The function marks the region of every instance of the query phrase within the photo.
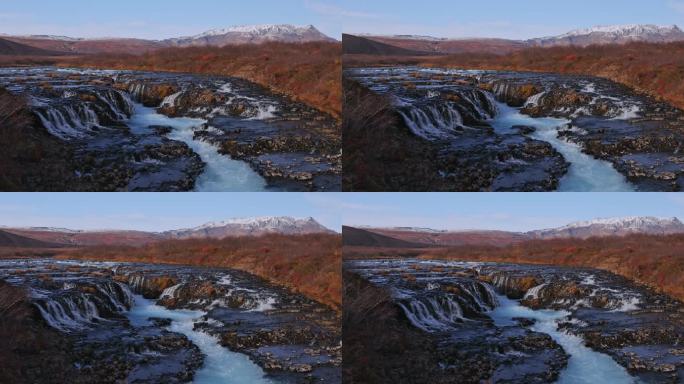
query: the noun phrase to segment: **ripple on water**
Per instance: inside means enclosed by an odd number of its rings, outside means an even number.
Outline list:
[[[145,107],[141,104],[135,103],[135,112],[127,122],[133,133],[142,134],[147,134],[151,132],[149,126],[155,125],[172,127],[172,131],[168,135],[169,139],[181,141],[187,144],[206,164],[204,171],[196,181],[196,191],[265,191],[267,183],[264,178],[256,172],[245,162],[232,159],[228,156],[220,154],[217,147],[204,141],[193,139],[194,128],[206,123],[206,120],[185,117],[175,118],[165,116],[156,112],[154,108]]]
[[[627,372],[625,368],[616,363],[610,356],[595,351],[585,346],[583,341],[580,337],[563,332],[558,329],[558,321],[568,316],[569,312],[565,311],[545,310],[535,310],[522,306],[518,301],[512,300],[503,295],[498,295],[499,306],[489,313],[497,326],[508,326],[518,324],[513,318],[527,318],[537,320],[531,329],[537,332],[548,334],[561,346],[570,357],[566,368],[561,373],[557,383],[566,384],[593,384],[597,383],[628,384],[636,383],[635,379]]]
[[[598,159],[584,153],[579,145],[564,140],[558,137],[558,128],[567,124],[569,120],[549,117],[536,118],[522,114],[518,108],[514,108],[497,101],[499,114],[489,122],[499,133],[512,133],[512,127],[517,125],[530,126],[536,129],[530,136],[535,139],[547,142],[553,146],[565,159],[570,165],[568,172],[560,181],[559,191],[572,191],[576,192],[595,191],[609,192],[616,191],[634,191],[635,189],[626,179],[623,175],[616,171],[612,164],[606,161]]]
[[[197,384],[240,384],[244,383],[267,384],[272,384],[271,380],[265,377],[265,372],[245,355],[233,352],[220,345],[217,338],[203,332],[194,330],[194,323],[204,315],[203,311],[179,310],[171,310],[155,304],[152,300],[145,299],[140,295],[135,295],[135,306],[128,312],[127,316],[133,325],[137,327],[149,325],[148,318],[167,318],[173,320],[168,330],[183,334],[198,347],[205,356],[203,365],[195,374],[193,382]]]

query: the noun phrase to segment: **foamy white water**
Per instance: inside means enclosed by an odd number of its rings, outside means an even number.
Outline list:
[[[204,124],[207,120],[183,117],[173,118],[157,113],[155,109],[146,107],[139,103],[135,103],[135,112],[127,122],[133,133],[148,133],[151,125],[171,126],[172,130],[168,137],[174,140],[185,142],[193,151],[197,153],[206,164],[204,172],[197,178],[195,190],[208,192],[225,191],[241,191],[246,192],[266,190],[266,181],[245,162],[231,159],[229,156],[220,154],[214,145],[200,140],[193,140],[193,128]]]
[[[206,313],[201,311],[181,310],[171,310],[155,304],[152,300],[145,299],[140,295],[135,295],[135,304],[127,314],[132,325],[139,327],[149,325],[148,318],[152,317],[172,319],[172,323],[167,329],[171,331],[185,334],[205,355],[204,365],[195,373],[193,384],[241,384],[245,383],[266,384],[272,384],[272,381],[265,377],[265,372],[245,355],[233,352],[221,346],[216,338],[203,332],[193,330],[194,323]]]
[[[516,325],[515,317],[521,317],[535,319],[535,324],[530,328],[534,331],[549,334],[570,356],[567,367],[561,373],[557,383],[562,384],[592,384],[599,383],[622,384],[633,384],[638,382],[630,375],[625,368],[616,363],[610,356],[595,351],[585,346],[583,341],[580,337],[563,332],[559,330],[557,321],[567,316],[569,312],[565,311],[545,310],[535,310],[522,306],[518,301],[512,300],[503,295],[497,295],[499,304],[494,310],[488,313],[497,326]]]
[[[582,152],[581,147],[574,143],[569,142],[558,137],[558,128],[568,123],[569,120],[549,117],[537,118],[522,114],[518,108],[514,108],[503,103],[497,102],[499,113],[490,122],[497,131],[506,133],[512,126],[519,125],[531,126],[537,130],[529,136],[535,139],[547,142],[553,146],[570,164],[568,172],[560,181],[558,191],[565,191],[579,192],[600,191],[605,192],[622,191],[634,191],[635,189],[609,162],[595,158]]]

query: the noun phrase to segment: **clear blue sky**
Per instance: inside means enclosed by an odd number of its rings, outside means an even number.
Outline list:
[[[345,18],[343,28],[345,32],[354,33],[398,34],[417,34],[447,37],[497,37],[521,39],[559,34],[575,29],[597,25],[618,24],[673,24],[684,25],[684,0],[488,0],[346,0],[343,5],[348,11],[349,16]]]
[[[235,217],[266,216],[280,216],[313,217],[329,228],[340,231],[342,223],[349,225],[393,226],[416,226],[440,229],[494,229],[522,231],[564,225],[570,222],[600,217],[645,216],[679,217],[684,220],[684,194],[672,193],[0,193],[0,226],[50,226],[77,229],[135,229],[156,231],[194,226]]]
[[[342,32],[388,34],[419,34],[450,37],[501,37],[522,39],[563,33],[572,29],[597,25],[633,23],[672,24],[684,25],[684,0],[516,0],[315,0],[128,0],[106,1],[80,0],[2,0],[0,11],[0,33],[13,34],[46,34],[88,37],[119,36],[123,37],[164,38],[196,34],[206,30],[234,25],[272,23],[313,24],[330,36],[339,38]]]
[[[131,229],[157,231],[197,226],[210,221],[218,221],[236,217],[273,216],[313,217],[328,228],[338,231],[341,229],[341,215],[338,204],[331,204],[329,199],[317,193],[0,193],[0,226],[40,226],[63,227],[73,229]]]
[[[75,37],[133,37],[157,39],[197,34],[210,29],[227,27],[235,25],[284,23],[302,25],[312,24],[331,37],[341,38],[341,15],[344,11],[341,5],[347,1],[339,0],[311,1],[305,0],[128,0],[3,0],[0,9],[0,33],[11,34],[40,34],[63,35]]]
[[[344,194],[343,224],[348,225],[395,226],[414,226],[438,229],[492,229],[522,231],[560,226],[573,222],[598,218],[630,216],[640,216],[677,217],[684,220],[684,194],[670,193],[419,193],[383,194],[361,193],[363,194]]]

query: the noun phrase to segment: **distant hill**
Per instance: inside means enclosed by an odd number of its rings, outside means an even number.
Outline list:
[[[562,35],[532,39],[526,42],[531,45],[543,47],[564,46],[578,46],[583,47],[591,45],[622,44],[633,42],[662,43],[684,41],[684,32],[675,25],[669,25],[665,26],[633,24],[634,25],[623,25],[601,26],[583,29],[574,30]]]
[[[55,248],[62,247],[65,245],[54,243],[46,242],[22,236],[17,235],[12,233],[0,230],[0,247],[23,248]]]
[[[285,24],[235,26],[207,31],[198,35],[158,40],[131,38],[83,38],[63,36],[43,35],[16,36],[2,35],[3,39],[18,44],[49,51],[73,54],[100,54],[104,53],[119,54],[140,54],[164,48],[177,47],[216,46],[220,47],[228,45],[259,44],[269,42],[299,43],[323,41],[336,42],[336,40],[327,36],[311,25],[303,26],[296,26]],[[38,55],[43,54],[38,51],[34,52]]]
[[[391,244],[395,247],[399,246],[398,241],[410,244],[405,247],[415,247],[416,245],[442,247],[475,246],[490,246],[503,247],[538,239],[587,239],[593,237],[622,237],[634,234],[657,235],[684,234],[684,224],[678,218],[636,217],[597,219],[569,224],[561,227],[521,232],[515,232],[491,230],[474,230],[450,231],[407,227],[354,229],[363,233],[353,233],[354,239],[359,245],[376,246],[373,242]]]
[[[625,25],[597,26],[589,28],[574,30],[561,35],[521,40],[494,38],[442,38],[427,36],[401,35],[366,35],[362,37],[356,36],[349,39],[350,52],[345,45],[345,53],[376,54],[389,54],[372,52],[373,43],[382,44],[383,50],[392,51],[398,48],[414,52],[433,55],[479,53],[504,55],[534,47],[556,47],[565,46],[584,47],[592,45],[619,45],[633,42],[662,43],[684,41],[684,31],[675,25],[664,26],[641,24]],[[393,55],[412,55],[394,51]],[[343,44],[347,44],[343,38]]]
[[[589,221],[572,223],[562,227],[528,232],[527,235],[533,238],[541,239],[558,238],[580,238],[584,239],[592,237],[625,236],[633,234],[663,235],[684,233],[684,224],[677,217],[669,218],[643,217],[626,217],[622,218],[596,219]]]
[[[87,231],[62,228],[42,227],[18,228],[3,228],[4,232],[18,236],[48,243],[75,246],[127,245],[134,246],[139,246],[170,239],[220,239],[228,237],[259,236],[270,234],[298,235],[322,233],[334,234],[335,232],[325,227],[312,218],[272,217],[257,217],[253,218],[239,218],[205,224],[197,227],[159,232],[150,232],[130,230],[105,230]]]
[[[410,242],[394,238],[362,229],[347,226],[343,226],[342,234],[343,238],[343,245],[350,246],[378,247],[387,248],[422,248],[429,247],[429,245]]]
[[[372,40],[373,39],[346,34],[343,34],[342,42],[343,46],[343,54],[350,54],[381,55],[393,56],[395,55],[402,56],[419,56],[429,54],[425,52],[403,48]]]
[[[85,54],[118,53],[139,54],[166,47],[168,46],[157,41],[138,39],[111,38],[97,39],[85,39],[39,35],[37,36],[5,36],[4,39],[25,45],[45,50],[54,51],[71,54]]]
[[[267,24],[265,25],[258,25],[236,26],[220,29],[215,29],[193,36],[183,37],[164,40],[161,42],[168,45],[184,47],[189,46],[219,46],[243,44],[258,44],[269,42],[303,43],[307,42],[324,41],[337,41],[322,33],[312,25],[301,26],[297,26],[286,24]]]
[[[370,230],[376,233],[402,240],[415,243],[427,244],[435,246],[448,246],[481,245],[504,246],[521,242],[530,239],[527,235],[520,233],[503,231],[487,230],[459,231],[442,231],[407,228],[374,228]]]
[[[488,38],[455,39],[431,38],[427,37],[398,35],[400,36],[365,36],[369,40],[409,50],[424,52],[422,54],[435,54],[439,55],[448,54],[477,53],[506,54],[527,48],[529,46],[524,42],[515,40]]]
[[[193,228],[175,230],[163,232],[162,236],[173,239],[202,238],[219,238],[241,236],[258,236],[271,233],[277,233],[290,235],[297,234],[328,233],[334,233],[311,217],[305,218],[279,217],[257,217],[255,218],[241,218],[209,223]]]
[[[165,239],[156,233],[137,231],[77,231],[64,229],[42,228],[6,228],[4,231],[20,236],[38,240],[43,242],[58,243],[63,245],[78,246],[117,245],[127,245],[138,246]]]
[[[40,56],[59,55],[63,53],[43,49],[28,45],[16,42],[6,39],[0,38],[0,55],[25,56]]]

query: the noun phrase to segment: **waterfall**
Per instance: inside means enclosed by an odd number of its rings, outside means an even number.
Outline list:
[[[94,127],[99,127],[99,121],[95,112],[88,104],[78,104],[74,105],[50,106],[35,110],[35,112],[49,133],[63,140],[78,139],[83,138],[88,136]]]
[[[108,107],[108,111],[113,120],[117,120],[121,121],[125,120],[133,114],[134,110],[134,105],[129,96],[122,92],[111,89],[107,89],[102,91],[96,92],[96,96]]]
[[[444,292],[437,289],[431,290],[416,296],[398,300],[397,303],[411,323],[418,328],[428,332],[434,332],[447,331],[453,328],[455,324],[464,322],[468,320],[468,314],[481,314],[491,310],[497,305],[497,295],[488,284],[477,282],[460,282],[457,287],[461,293],[457,294]]]
[[[459,100],[453,101],[431,98],[422,102],[408,102],[404,99],[397,103],[397,109],[409,128],[415,135],[428,140],[450,139],[469,124],[476,125],[492,118],[497,114],[497,105],[491,93],[477,89],[460,89],[448,94]]]
[[[50,326],[63,332],[73,332],[87,329],[98,322],[107,321],[107,317],[127,311],[133,305],[133,295],[125,285],[117,282],[108,281],[95,284],[95,290],[84,292],[72,289],[51,297],[41,297],[34,300],[34,304],[41,314],[43,318]]]
[[[142,83],[129,83],[128,86],[128,91],[136,101],[140,102],[141,101],[146,90],[146,84]]]
[[[40,120],[49,133],[63,140],[82,139],[91,135],[95,129],[103,128],[101,120],[116,122],[125,120],[133,113],[134,107],[129,98],[121,92],[110,89],[101,90],[99,89],[94,92],[95,101],[69,100],[65,103],[54,105],[41,104],[34,107],[34,112]]]
[[[159,299],[167,298],[174,298],[176,297],[176,293],[179,288],[184,285],[184,283],[180,283],[175,285],[174,285],[165,289],[164,290],[160,296]]]
[[[530,288],[524,296],[524,299],[535,299],[539,298],[540,291],[548,284],[544,283],[543,283],[534,287]]]
[[[456,128],[463,127],[463,119],[457,109],[450,103],[444,103],[440,105],[411,106],[397,110],[404,119],[410,130],[416,135],[427,140],[446,139],[454,134]]]
[[[180,95],[182,95],[183,91],[179,91],[175,93],[165,97],[160,105],[160,107],[172,107],[176,105],[176,101]]]
[[[442,331],[450,329],[454,323],[465,320],[460,305],[453,297],[453,295],[442,295],[411,299],[407,301],[400,301],[397,303],[402,309],[409,320],[414,326],[427,332]]]
[[[539,103],[543,97],[546,93],[546,91],[543,91],[539,93],[531,96],[527,99],[527,100],[524,105],[526,107],[534,107],[539,105]]]

